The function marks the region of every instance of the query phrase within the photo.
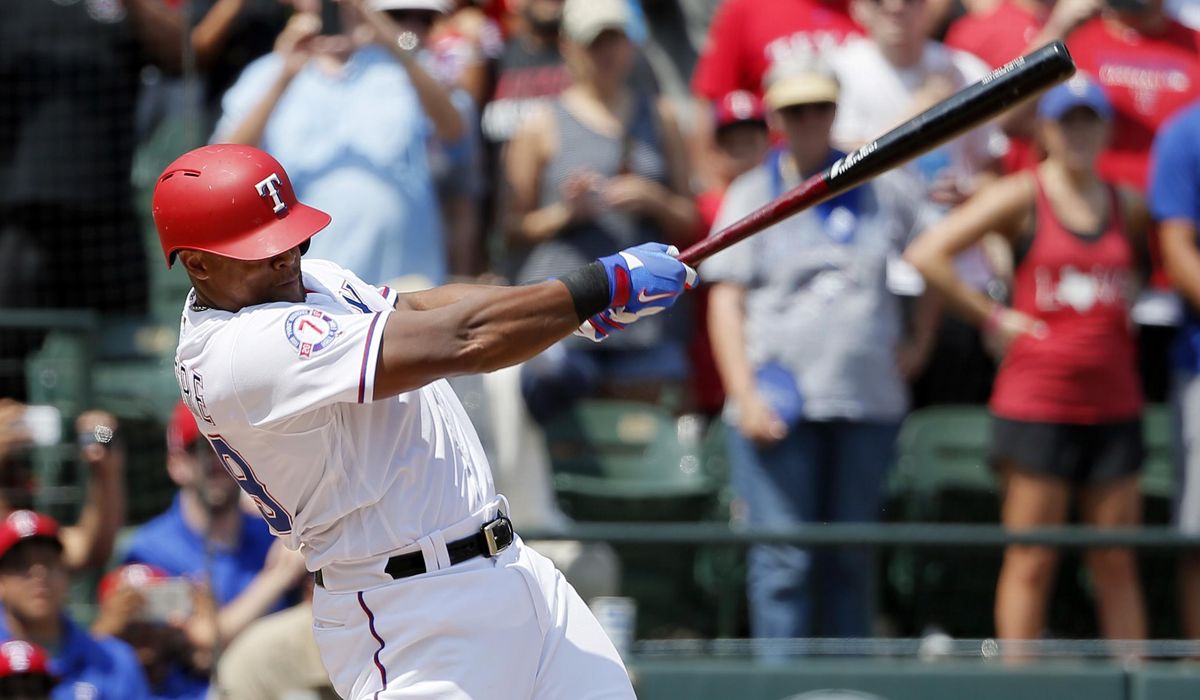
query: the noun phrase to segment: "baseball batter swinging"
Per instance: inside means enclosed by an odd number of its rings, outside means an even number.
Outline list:
[[[507,516],[474,429],[444,377],[493,370],[524,361],[575,331],[596,341],[641,317],[662,311],[696,281],[696,273],[661,244],[647,244],[604,258],[556,280],[520,287],[449,285],[407,295],[372,286],[329,261],[300,259],[310,238],[330,223],[329,215],[298,202],[286,172],[272,157],[250,146],[214,145],[188,152],[166,168],[154,189],[153,214],[168,267],[178,260],[194,284],[183,311],[175,369],[184,399],[202,431],[278,537],[303,553],[318,582],[313,608],[315,637],[337,693],[348,699],[447,698],[630,698],[634,694],[622,661],[587,607],[550,561],[522,544]]]

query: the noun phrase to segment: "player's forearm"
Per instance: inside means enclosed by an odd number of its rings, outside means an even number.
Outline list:
[[[562,281],[548,281],[539,284],[515,287],[498,287],[479,285],[449,285],[420,295],[417,303],[430,305],[427,310],[398,311],[390,316],[385,328],[376,372],[374,398],[390,396],[414,389],[440,378],[464,374],[489,372],[525,361],[573,332],[581,323],[572,297]]]

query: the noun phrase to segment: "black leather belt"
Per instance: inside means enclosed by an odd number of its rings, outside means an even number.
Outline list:
[[[447,543],[446,546],[451,566],[481,556],[494,557],[509,547],[514,540],[514,532],[511,521],[503,514],[481,526],[480,530],[475,534]],[[383,570],[394,579],[400,579],[426,573],[425,559],[421,551],[390,557]],[[314,576],[316,585],[324,587],[322,572],[318,570]]]

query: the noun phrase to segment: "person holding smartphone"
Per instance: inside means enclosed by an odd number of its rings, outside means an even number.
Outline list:
[[[182,677],[162,677],[162,681],[178,688],[174,697],[205,697],[215,647],[231,642],[252,621],[284,607],[288,593],[296,588],[305,573],[303,558],[275,541],[263,520],[242,509],[238,485],[199,430],[190,412],[179,402],[173,412],[167,431],[168,473],[180,489],[169,509],[137,529],[123,557],[125,563],[146,565],[161,575],[134,574],[144,585],[138,587],[136,605],[124,618],[146,622],[170,622],[183,632],[186,649]],[[117,621],[103,630],[114,635],[125,626]],[[179,595],[179,584],[187,580],[186,599]],[[211,568],[207,563],[211,549]]]
[[[78,458],[86,473],[85,499],[77,522],[62,527],[60,536],[64,546],[64,560],[71,571],[100,568],[109,560],[115,538],[125,520],[124,448],[120,439],[117,419],[108,412],[92,409],[84,412],[74,421],[79,449]],[[62,439],[62,416],[53,406],[28,406],[10,399],[0,398],[0,517],[13,510],[30,507],[33,502],[34,477],[28,457],[30,448],[58,444]]]
[[[84,697],[100,700],[150,700],[150,691],[136,655],[126,643],[110,637],[94,636],[71,619],[66,608],[70,578],[63,556],[64,550],[57,523],[49,516],[21,509],[9,514],[0,524],[0,642],[19,640],[51,650],[48,668],[62,680],[50,697],[56,700],[67,700]]]

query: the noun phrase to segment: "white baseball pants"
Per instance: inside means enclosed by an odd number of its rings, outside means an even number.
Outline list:
[[[499,700],[604,700],[636,697],[621,659],[594,616],[552,562],[517,540],[494,559],[480,557],[451,567],[358,590],[315,589],[313,610],[315,638],[336,690],[345,700],[395,700],[417,698]]]

